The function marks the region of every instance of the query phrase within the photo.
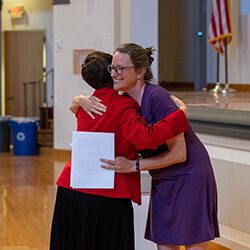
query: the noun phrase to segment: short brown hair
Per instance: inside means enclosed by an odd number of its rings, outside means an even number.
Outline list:
[[[111,64],[112,60],[112,55],[99,51],[94,51],[87,55],[83,64],[82,65],[81,73],[82,77],[89,85],[95,89],[100,89],[106,87],[114,88],[113,87],[113,79],[112,79],[110,74],[107,69],[107,66]]]

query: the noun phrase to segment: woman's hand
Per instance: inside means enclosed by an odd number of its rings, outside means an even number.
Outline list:
[[[115,160],[110,160],[101,158],[100,160],[109,165],[101,165],[101,167],[105,169],[117,171],[115,172],[120,173],[125,173],[136,172],[136,161],[134,160],[128,160],[127,158],[118,156],[118,157],[115,158]]]
[[[186,105],[185,105],[183,101],[182,101],[176,97],[172,95],[171,96],[172,99],[180,110],[181,108],[182,110],[185,114],[187,117],[187,114],[188,110]]]
[[[106,113],[106,106],[102,104],[101,103],[102,100],[95,96],[87,96],[81,95],[79,99],[78,100],[78,104],[86,111],[84,112],[88,113],[94,120],[95,118],[92,113],[102,116],[105,111]]]
[[[69,108],[71,111],[72,112],[75,114],[76,113],[78,108],[80,107],[78,103],[78,98],[79,100],[80,96],[78,96],[74,98]]]
[[[74,99],[70,107],[70,109],[74,114],[80,106],[81,107],[82,107],[87,114],[94,119],[95,119],[93,113],[101,116],[105,111],[106,113],[106,106],[102,104],[101,103],[102,100],[95,96],[87,96],[81,95],[75,98]]]

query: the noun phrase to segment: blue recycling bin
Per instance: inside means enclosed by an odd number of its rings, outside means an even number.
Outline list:
[[[12,135],[13,153],[15,155],[37,155],[38,153],[37,136],[37,128],[40,124],[40,122],[38,118],[26,117],[13,117],[8,123],[8,124],[11,128]]]
[[[8,122],[10,118],[10,116],[0,116],[0,152],[9,152],[10,150],[10,127],[8,126]]]

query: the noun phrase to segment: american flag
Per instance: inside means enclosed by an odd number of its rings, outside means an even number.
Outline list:
[[[224,54],[225,45],[224,43],[226,37],[226,43],[228,44],[231,42],[232,38],[232,32],[230,15],[229,8],[229,0],[213,0],[212,7],[212,15],[208,33],[208,43],[209,43],[214,46],[215,50],[222,55]]]

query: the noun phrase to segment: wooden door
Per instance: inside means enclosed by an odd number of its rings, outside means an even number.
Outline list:
[[[44,41],[45,33],[44,31],[4,31],[4,57],[5,79],[5,110],[6,115],[19,116],[25,116],[24,107],[24,82],[35,82],[42,78],[43,74],[43,45]],[[33,112],[28,112],[29,116],[39,116],[39,105],[34,112],[34,103],[32,103],[32,100],[37,102],[38,97],[37,92],[32,86],[33,90],[29,91],[27,99],[28,106],[28,110]]]

